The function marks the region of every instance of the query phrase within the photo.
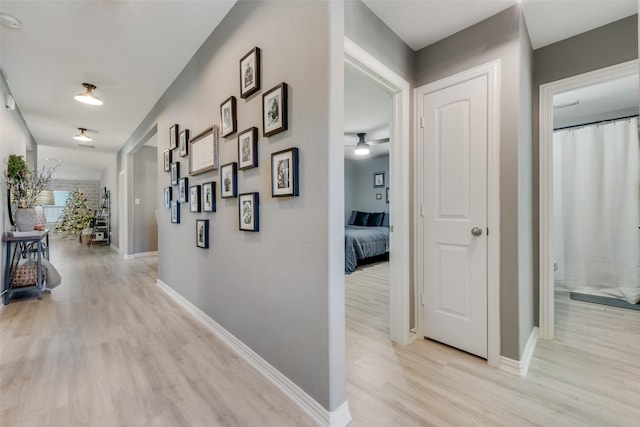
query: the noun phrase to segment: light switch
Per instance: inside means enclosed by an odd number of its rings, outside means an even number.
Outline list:
[[[140,204],[140,200],[139,198],[135,198],[134,202],[137,206],[138,205]]]

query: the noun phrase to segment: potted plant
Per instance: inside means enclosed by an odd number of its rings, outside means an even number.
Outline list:
[[[48,169],[44,167],[40,170],[31,171],[28,166],[23,156],[12,154],[8,157],[4,179],[8,194],[8,203],[10,210],[9,214],[13,224],[13,216],[11,210],[11,205],[17,208],[15,212],[15,225],[18,231],[32,231],[36,223],[35,202],[39,194],[49,186],[55,168]]]

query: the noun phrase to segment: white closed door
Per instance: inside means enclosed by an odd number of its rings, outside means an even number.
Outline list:
[[[424,281],[423,286],[424,336],[487,359],[487,203],[488,85],[487,76],[484,75],[422,96],[423,129],[421,135],[423,147],[423,202]]]

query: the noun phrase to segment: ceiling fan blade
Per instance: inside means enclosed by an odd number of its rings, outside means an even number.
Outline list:
[[[365,142],[369,145],[372,146],[380,144],[389,142],[391,140],[388,138],[384,138],[380,139],[367,141]]]

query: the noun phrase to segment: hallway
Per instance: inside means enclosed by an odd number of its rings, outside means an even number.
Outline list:
[[[35,297],[12,302],[0,310],[0,425],[8,427],[57,426],[172,426],[300,426],[311,425],[306,416],[277,389],[209,332],[206,328],[186,314],[156,286],[156,257],[126,260],[107,247],[86,248],[73,240],[53,237],[51,241],[51,260],[63,277],[63,283],[38,301]]]

